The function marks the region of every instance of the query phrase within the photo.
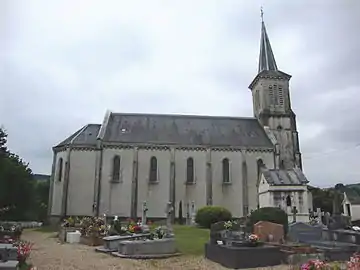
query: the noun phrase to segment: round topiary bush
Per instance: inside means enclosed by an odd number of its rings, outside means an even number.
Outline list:
[[[198,225],[202,227],[209,228],[210,228],[211,224],[221,221],[227,221],[232,219],[232,215],[230,211],[223,207],[217,206],[206,206],[199,209],[196,214],[195,220]]]
[[[265,207],[256,210],[252,212],[249,218],[249,224],[253,229],[253,225],[260,221],[267,221],[283,225],[285,235],[287,234],[288,226],[288,217],[287,215],[282,209],[274,207]]]

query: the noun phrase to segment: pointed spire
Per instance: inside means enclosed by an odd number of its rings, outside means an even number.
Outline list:
[[[278,70],[273,52],[271,46],[266,30],[265,24],[263,18],[263,10],[261,7],[261,22],[262,26],[261,31],[261,36],[260,51],[259,62],[258,73],[259,73],[264,70]]]

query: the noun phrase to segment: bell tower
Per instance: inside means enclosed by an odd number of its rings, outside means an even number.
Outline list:
[[[275,136],[277,142],[276,146],[276,167],[282,169],[290,169],[296,167],[302,168],[301,155],[299,145],[298,134],[296,124],[296,116],[291,107],[291,103],[289,87],[290,75],[278,69],[263,19],[263,13],[261,10],[261,28],[260,51],[259,58],[258,73],[248,88],[252,91],[253,105],[253,109],[254,115],[264,128],[265,128]]]

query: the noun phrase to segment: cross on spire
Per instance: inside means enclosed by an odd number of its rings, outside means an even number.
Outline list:
[[[261,31],[260,52],[259,58],[259,62],[258,73],[259,73],[264,70],[274,70],[274,71],[278,70],[273,52],[270,43],[267,33],[264,21],[263,20],[263,9],[261,6],[261,26],[262,24]]]

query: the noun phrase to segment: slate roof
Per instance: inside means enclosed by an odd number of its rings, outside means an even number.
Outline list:
[[[262,172],[266,181],[271,185],[279,186],[298,185],[303,185],[308,183],[309,182],[302,171],[298,168],[295,168],[287,170],[272,169],[262,168]]]
[[[133,114],[111,113],[104,136],[104,142],[131,143],[142,143],[193,146],[191,145],[232,146],[242,146],[272,148],[273,146],[259,122],[254,118],[219,117],[207,116],[181,115],[140,114]]]
[[[72,144],[75,145],[85,145],[83,146],[92,145],[96,145],[96,142],[97,136],[101,126],[100,124],[88,124],[77,131],[70,136],[68,138],[61,142],[57,145],[54,147],[58,147],[63,146],[68,144],[73,140]]]
[[[104,131],[103,143],[139,143],[167,145],[200,146],[226,146],[245,147],[274,148],[266,133],[256,118],[221,117],[184,115],[139,114],[111,113],[108,120],[104,122],[105,133]],[[57,147],[68,144],[73,140],[73,145],[96,145],[96,141],[101,125],[95,124],[89,124],[80,129],[65,140],[56,146]]]

